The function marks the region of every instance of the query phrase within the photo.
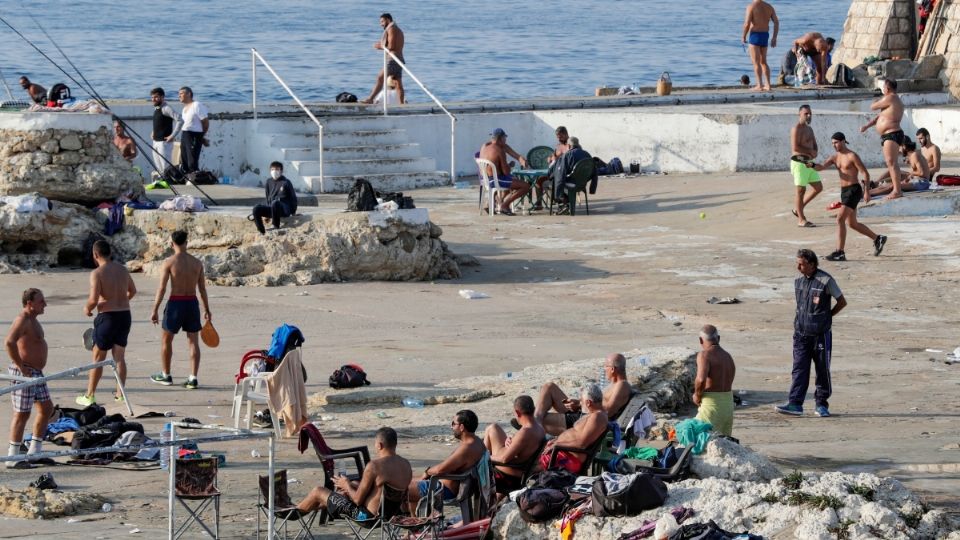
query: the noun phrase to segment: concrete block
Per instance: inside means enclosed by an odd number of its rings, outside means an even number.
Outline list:
[[[910,60],[892,60],[884,63],[883,73],[885,77],[896,79],[901,79],[910,77],[913,72],[915,67],[913,62]]]
[[[922,58],[915,66],[914,70],[911,74],[911,78],[925,79],[937,77],[943,67],[946,58],[942,55],[931,55]]]
[[[896,17],[908,18],[913,7],[910,2],[900,1],[895,4],[893,12]]]
[[[908,35],[900,34],[886,34],[886,45],[891,49],[897,51],[906,51],[906,55],[909,56],[910,38]]]

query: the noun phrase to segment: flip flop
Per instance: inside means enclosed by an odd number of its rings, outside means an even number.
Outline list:
[[[501,209],[499,212],[500,215],[510,216],[514,216],[516,215],[511,209],[507,208],[508,209]]]
[[[815,227],[817,226],[813,223],[808,221],[801,225],[798,225],[798,227],[803,228],[810,228]]]
[[[839,209],[842,205],[840,201],[834,201],[834,202],[830,204],[825,208],[829,211]]]
[[[793,210],[791,210],[791,212],[794,216],[799,218],[799,216],[795,209]]]

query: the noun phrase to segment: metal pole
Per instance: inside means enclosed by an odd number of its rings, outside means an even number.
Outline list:
[[[168,470],[169,475],[168,482],[168,503],[169,507],[168,518],[168,540],[174,540],[175,490],[176,456],[174,444],[160,451],[170,451],[170,456]],[[170,435],[171,441],[176,440],[175,427],[172,422],[170,425]]]
[[[268,453],[268,476],[269,480],[268,497],[268,539],[273,540],[275,533],[274,525],[275,505],[275,483],[274,479],[275,469],[275,438],[272,431],[269,438]],[[276,422],[279,420],[275,419],[272,421]]]
[[[455,118],[451,116],[450,120],[451,124],[451,159],[450,170],[451,180],[453,184],[456,184],[457,179],[456,176],[455,158],[456,152],[456,141],[455,136],[456,122]]]
[[[318,123],[318,147],[319,155],[318,159],[319,165],[320,187],[322,191],[323,185],[324,173],[323,168],[324,161],[323,150],[323,126]]]
[[[383,79],[382,94],[383,108],[384,116],[388,116],[387,93],[387,57],[388,51],[385,45],[383,47],[383,68],[382,75]]]
[[[256,56],[256,49],[252,47],[251,52],[252,76],[252,81],[253,115],[255,122],[258,118],[257,109],[257,91]]]
[[[133,411],[126,394],[125,389],[115,365],[113,367],[113,371],[121,396],[128,411],[130,416],[134,415]]]
[[[49,381],[77,376],[79,373],[112,365],[115,369],[116,364],[113,359],[107,359],[102,361],[78,367],[73,368],[42,377],[30,378],[26,382],[22,382],[6,387],[0,388],[0,395],[12,392],[27,387]]]

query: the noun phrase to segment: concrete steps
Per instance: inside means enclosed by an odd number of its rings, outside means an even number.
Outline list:
[[[346,193],[352,188],[356,180],[362,178],[370,182],[374,189],[381,191],[408,191],[414,189],[450,185],[449,173],[441,171],[429,172],[390,173],[382,174],[332,175],[326,174],[322,180],[317,176],[308,176],[302,177],[305,184],[310,187],[309,191],[315,193]]]
[[[324,158],[338,160],[361,159],[402,158],[413,158],[420,157],[419,145],[408,143],[403,144],[367,145],[328,147],[324,147]],[[302,148],[281,148],[284,160],[293,161],[309,161],[316,160],[318,152],[318,146]]]

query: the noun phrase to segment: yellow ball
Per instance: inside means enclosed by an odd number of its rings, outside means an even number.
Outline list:
[[[702,212],[701,211],[699,215],[700,219],[706,219],[706,213]]]

